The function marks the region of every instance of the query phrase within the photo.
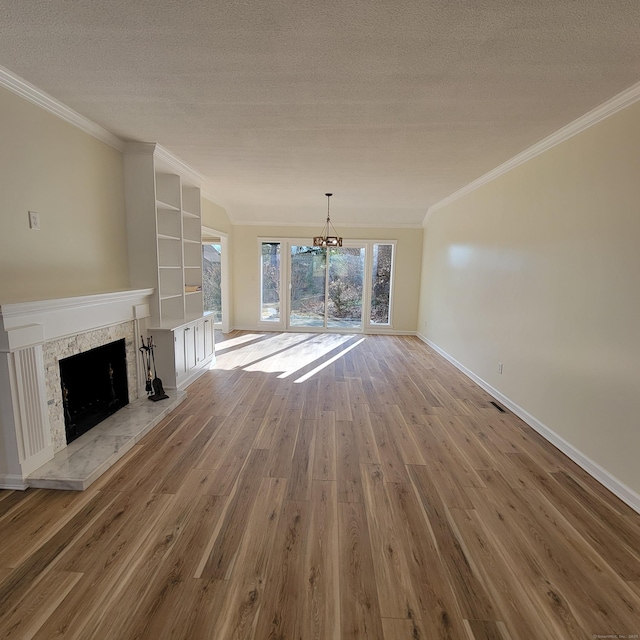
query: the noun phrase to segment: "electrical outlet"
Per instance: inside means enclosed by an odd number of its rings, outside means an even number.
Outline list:
[[[39,215],[38,213],[33,211],[29,211],[29,223],[30,229],[36,230],[40,230],[40,220]]]
[[[503,364],[502,362],[498,362],[498,373],[501,374],[503,373]]]

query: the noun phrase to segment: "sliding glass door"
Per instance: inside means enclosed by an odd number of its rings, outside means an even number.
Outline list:
[[[289,327],[343,328],[362,329],[362,300],[364,276],[365,247],[339,247],[327,249],[309,246],[292,245],[290,255],[290,304]]]
[[[294,327],[325,327],[326,259],[325,250],[317,247],[292,245],[290,249],[290,303],[289,326]]]
[[[326,327],[333,327],[358,329],[362,328],[362,314],[365,247],[340,247],[328,249],[329,262],[328,269],[327,308]]]
[[[351,331],[366,331],[373,328],[391,327],[392,309],[392,288],[395,253],[395,241],[382,242],[370,240],[349,241],[347,246],[328,248],[313,247],[306,240],[282,239],[260,239],[260,281],[261,292],[259,322],[264,329],[327,329]]]

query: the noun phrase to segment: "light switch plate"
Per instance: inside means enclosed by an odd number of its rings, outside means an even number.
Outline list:
[[[29,211],[29,223],[30,229],[39,230],[40,230],[40,220],[39,215],[38,213],[33,211]]]

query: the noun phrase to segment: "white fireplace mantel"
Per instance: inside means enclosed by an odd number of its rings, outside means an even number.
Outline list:
[[[2,323],[0,334],[0,352],[16,350],[62,337],[81,333],[136,318],[149,317],[149,298],[155,289],[140,289],[125,291],[40,301],[4,304],[0,305],[0,319]]]
[[[71,336],[133,320],[140,321],[149,317],[149,302],[154,289],[132,290],[42,301],[2,304],[0,310],[0,488],[25,489],[27,475],[54,457],[47,414],[46,382],[43,361],[43,344],[56,339]]]

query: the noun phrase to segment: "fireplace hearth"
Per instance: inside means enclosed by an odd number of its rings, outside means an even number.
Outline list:
[[[66,439],[68,444],[129,403],[125,339],[121,339],[69,357],[59,361],[61,386],[63,402]]]

